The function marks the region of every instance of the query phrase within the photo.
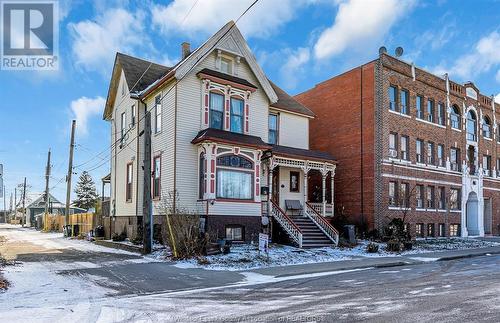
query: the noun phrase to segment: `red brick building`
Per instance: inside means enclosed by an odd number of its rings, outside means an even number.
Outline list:
[[[310,148],[326,151],[336,156],[338,163],[336,174],[335,210],[342,210],[352,221],[366,230],[382,229],[392,218],[406,216],[411,225],[412,236],[478,236],[499,234],[500,220],[500,124],[500,106],[493,99],[480,93],[473,83],[459,84],[449,80],[447,75],[437,76],[389,55],[381,54],[379,58],[321,83],[309,90],[296,96],[299,101],[314,111],[317,116],[310,124]]]

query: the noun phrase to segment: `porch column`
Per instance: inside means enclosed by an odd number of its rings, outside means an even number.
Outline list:
[[[332,170],[330,171],[331,179],[331,201],[332,213],[332,217],[334,214],[334,177],[335,173],[334,170]]]
[[[268,211],[267,209],[269,218],[270,217],[272,216],[272,211],[271,213],[272,207],[272,202],[271,202],[273,190],[272,184],[273,174],[273,163],[271,159],[267,165],[268,184],[267,182],[268,188],[268,207],[267,205]]]
[[[305,204],[308,202],[308,175],[309,169],[306,167],[303,168],[304,180],[304,209],[307,209]],[[305,217],[305,214],[304,215]]]
[[[326,180],[327,172],[322,171],[322,209],[322,215],[325,216],[326,216]]]

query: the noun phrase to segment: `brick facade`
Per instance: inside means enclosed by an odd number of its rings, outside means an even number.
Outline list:
[[[450,225],[461,225],[461,235],[499,234],[500,222],[500,178],[496,164],[500,154],[500,143],[499,130],[496,125],[499,116],[500,105],[492,103],[492,98],[481,95],[472,83],[461,85],[417,68],[384,53],[380,58],[317,85],[312,89],[298,95],[297,99],[315,112],[318,116],[310,125],[311,148],[325,150],[336,156],[339,162],[336,174],[335,201],[338,211],[341,206],[357,225],[367,223],[367,229],[382,229],[390,219],[405,214],[411,223],[411,233],[415,236],[416,223],[423,224],[423,236],[434,227],[434,234],[438,235],[439,226],[445,229],[445,235],[450,235]],[[396,205],[389,205],[389,185],[394,185],[401,192],[401,184],[407,184],[409,210],[400,207],[404,198],[396,193]],[[476,115],[477,140],[467,140],[467,112],[472,109]],[[452,127],[451,115],[453,105],[460,111],[460,124],[457,130]],[[460,189],[458,210],[450,210],[452,196],[451,189]],[[451,163],[450,148],[460,149],[460,159],[457,167]],[[408,91],[407,113],[402,113],[400,95],[403,90]],[[486,115],[490,121],[491,138],[486,138],[482,128]],[[397,99],[391,112],[389,94],[389,86],[394,86]],[[483,155],[491,156],[490,174],[484,174]],[[426,104],[430,98],[434,104],[434,114],[430,122]],[[417,207],[417,192],[419,185],[423,186],[423,199],[421,207]],[[417,138],[423,142],[422,160],[417,161]],[[408,139],[407,156],[403,156],[401,144],[403,136]],[[422,115],[417,116],[417,96],[422,97]],[[389,134],[395,135],[395,150],[389,147]],[[434,203],[427,201],[427,192],[434,190]],[[443,202],[439,206],[438,193],[444,187]],[[438,145],[442,145],[442,163],[438,158]],[[428,148],[432,148],[434,160],[428,160]],[[443,106],[441,122],[438,113],[438,105]],[[473,196],[478,196],[478,202],[473,202]]]

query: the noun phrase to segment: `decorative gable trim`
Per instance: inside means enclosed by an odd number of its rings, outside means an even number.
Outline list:
[[[230,21],[206,42],[192,53],[182,62],[175,68],[175,77],[179,79],[183,78],[193,67],[207,57],[215,49],[219,48],[225,50],[229,49],[231,52],[238,51],[237,55],[239,55],[245,59],[258,80],[271,103],[274,103],[278,101],[278,97],[260,66],[258,64],[247,43],[236,26],[234,21]]]

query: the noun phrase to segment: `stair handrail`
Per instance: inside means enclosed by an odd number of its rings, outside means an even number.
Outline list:
[[[321,215],[306,201],[306,212],[304,212],[321,230],[327,237],[337,245],[339,241],[339,233],[336,228],[332,225]]]
[[[271,200],[272,207],[271,211],[272,215],[278,222],[293,240],[298,244],[299,248],[302,248],[303,236],[302,230],[296,225],[293,221],[279,206],[275,201]]]

